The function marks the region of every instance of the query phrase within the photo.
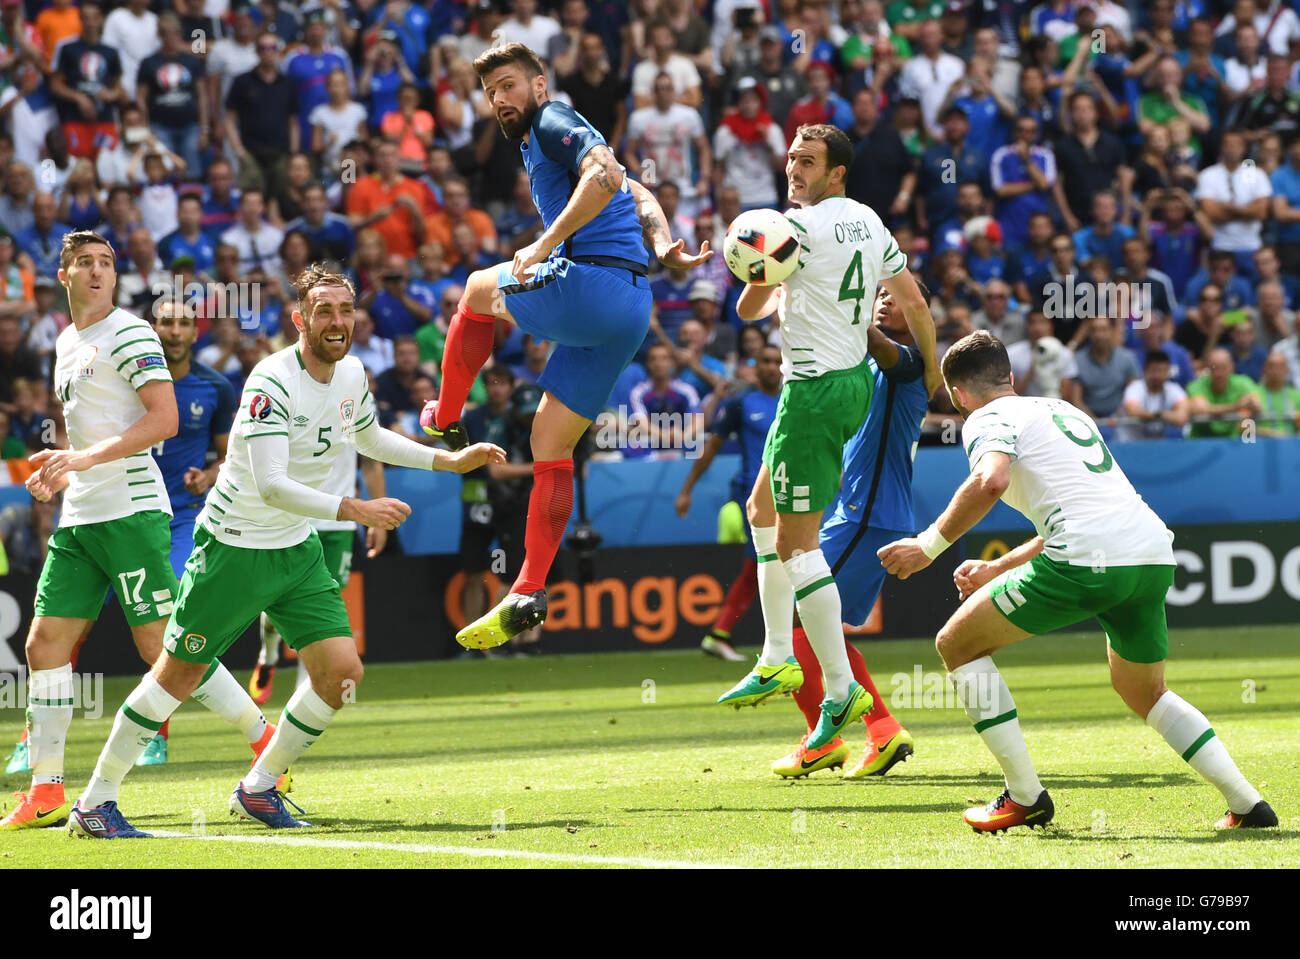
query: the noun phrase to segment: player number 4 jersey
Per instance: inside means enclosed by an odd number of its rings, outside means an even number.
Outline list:
[[[289,437],[289,478],[314,489],[328,491],[337,458],[356,454],[348,452],[352,433],[371,424],[376,416],[364,368],[358,359],[348,355],[335,365],[330,384],[319,383],[306,371],[296,344],[260,361],[248,378],[236,414],[227,456],[199,520],[223,543],[236,547],[272,549],[298,545],[310,535],[312,526],[309,518],[267,505],[260,496],[251,469],[249,444],[259,442],[259,437],[278,434]]]
[[[1105,444],[1092,418],[1063,400],[1038,397],[1006,396],[989,403],[967,418],[961,435],[972,469],[986,453],[1001,452],[1011,456],[1010,483],[1001,499],[1029,519],[1045,541],[1044,555],[1054,561],[1097,568],[1142,565],[1173,565],[1172,533],[1135,490]]]
[[[783,355],[783,374],[788,378],[813,378],[830,371],[852,368],[862,363],[867,353],[868,336],[876,290],[880,280],[896,275],[906,268],[906,258],[876,213],[865,205],[842,196],[826,198],[813,206],[786,211],[801,246],[799,267],[784,283],[778,307]]]
[[[149,382],[172,382],[158,336],[146,321],[124,310],[116,308],[103,319],[80,331],[70,324],[57,338],[55,348],[54,385],[63,407],[71,450],[82,450],[126,431],[147,412],[136,391]],[[62,507],[61,525],[69,526],[104,522],[151,510],[172,514],[162,474],[148,451],[144,451],[71,474]]]

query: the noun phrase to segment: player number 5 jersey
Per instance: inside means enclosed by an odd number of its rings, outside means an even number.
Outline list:
[[[355,356],[346,356],[336,364],[329,384],[319,383],[306,371],[296,344],[260,361],[248,378],[236,414],[227,455],[200,519],[223,544],[239,547],[269,549],[295,546],[311,535],[310,519],[266,504],[260,496],[251,469],[249,448],[262,437],[279,434],[289,438],[288,476],[294,481],[326,492],[338,458],[347,454],[352,431],[368,426],[376,416],[364,368]]]
[[[814,378],[827,372],[859,366],[866,355],[876,289],[881,279],[892,277],[906,269],[906,258],[876,213],[865,205],[841,196],[827,198],[810,207],[786,211],[801,246],[800,266],[784,283],[778,308],[783,356],[783,374],[788,378]]]
[[[1010,484],[1001,499],[1029,519],[1045,541],[1044,556],[1058,562],[1097,568],[1120,566],[1173,564],[1172,534],[1134,488],[1110,453],[1091,417],[1063,400],[1038,397],[1003,396],[978,410],[965,421],[962,438],[972,468],[989,452],[1003,452],[1011,457]]]

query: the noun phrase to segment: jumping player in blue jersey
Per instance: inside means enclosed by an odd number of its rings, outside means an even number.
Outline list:
[[[491,648],[543,623],[547,612],[545,583],[571,513],[573,498],[573,450],[605,405],[615,382],[643,343],[648,329],[652,300],[647,279],[647,242],[664,265],[688,270],[712,256],[705,243],[698,255],[687,254],[683,241],[672,242],[661,207],[650,191],[628,179],[602,135],[569,105],[549,100],[545,71],[535,53],[520,43],[490,47],[473,64],[505,136],[519,142],[534,201],[546,228],[537,241],[517,251],[513,261],[472,273],[450,326],[443,359],[441,397],[427,405],[420,418],[425,430],[457,450],[468,443],[458,419],[476,375],[491,354],[496,319],[501,318],[556,346],[538,383],[545,390],[531,434],[535,478],[526,521],[524,561],[510,593],[492,610],[457,633],[457,641],[469,648]]]
[[[731,501],[737,505],[745,523],[747,557],[741,572],[729,590],[711,631],[700,643],[704,651],[727,661],[743,661],[730,642],[731,631],[751,605],[757,590],[757,558],[745,511],[745,503],[755,484],[762,462],[762,453],[769,429],[775,418],[782,384],[780,347],[768,344],[760,352],[756,364],[757,382],[755,387],[728,398],[720,407],[715,417],[711,435],[684,482],[675,503],[677,515],[684,518],[691,506],[691,491],[727,441],[733,437],[740,442],[742,467],[731,481]]]
[[[832,570],[841,598],[844,622],[857,625],[866,621],[878,597],[886,574],[876,554],[878,548],[914,531],[911,487],[913,462],[929,398],[923,379],[925,363],[920,351],[914,347],[903,314],[883,287],[875,301],[875,323],[869,334],[867,367],[874,378],[874,397],[865,422],[844,449],[841,487],[819,531],[819,544]],[[855,679],[873,696],[874,707],[865,718],[869,731],[861,758],[845,775],[846,780],[881,775],[913,753],[913,738],[890,713],[885,700],[876,689],[860,653],[845,640]],[[850,747],[838,736],[818,749],[808,749],[808,734],[794,751],[771,764],[775,774],[795,778],[846,764]],[[793,696],[807,721],[810,734],[819,719],[822,694],[820,668],[802,628],[795,627],[794,652],[804,671],[804,684]],[[930,292],[917,280],[928,305]]]

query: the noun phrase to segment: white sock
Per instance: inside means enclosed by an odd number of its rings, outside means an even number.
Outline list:
[[[145,675],[141,682],[129,695],[116,715],[111,733],[100,755],[90,782],[80,800],[82,809],[88,809],[117,799],[119,786],[134,764],[157,733],[159,728],[182,703],[167,693],[150,673]]]
[[[298,687],[287,704],[275,733],[258,760],[243,781],[245,791],[262,792],[274,787],[280,777],[322,734],[339,711],[329,706],[310,685]]]
[[[1240,772],[1203,714],[1172,691],[1166,690],[1148,714],[1147,721],[1190,766],[1223,794],[1231,811],[1240,815],[1249,812],[1262,797]]]
[[[239,729],[249,743],[257,743],[268,725],[261,710],[252,700],[247,691],[219,661],[214,661],[213,665],[190,697]]]
[[[258,665],[274,666],[278,665],[281,636],[278,630],[264,611],[260,617],[260,632],[262,645],[258,659]]]
[[[777,666],[793,655],[793,635],[794,591],[786,571],[777,554],[776,545],[776,526],[751,528],[757,559],[758,592],[765,623],[765,642],[759,662],[766,666]]]
[[[70,663],[53,669],[34,670],[30,673],[27,714],[29,763],[33,771],[32,785],[63,784],[64,758],[67,733],[73,716],[74,685],[72,668]]]
[[[784,566],[793,590],[801,622],[810,645],[822,668],[826,693],[831,699],[839,701],[846,698],[853,678],[844,639],[840,598],[832,574],[821,548],[792,557]]]
[[[301,656],[298,659],[295,688],[299,688],[310,684],[310,675]]]
[[[1011,799],[1022,806],[1032,805],[1037,800],[1043,789],[1029,756],[1017,716],[1014,700],[991,657],[985,656],[952,670],[949,676],[956,689],[958,697],[979,735],[1002,768]]]

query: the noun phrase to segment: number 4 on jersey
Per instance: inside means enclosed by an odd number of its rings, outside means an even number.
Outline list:
[[[854,315],[851,325],[858,325],[860,320],[862,301],[865,296],[865,285],[862,267],[862,251],[857,249],[843,276],[837,300],[841,302],[848,300],[854,301]]]

